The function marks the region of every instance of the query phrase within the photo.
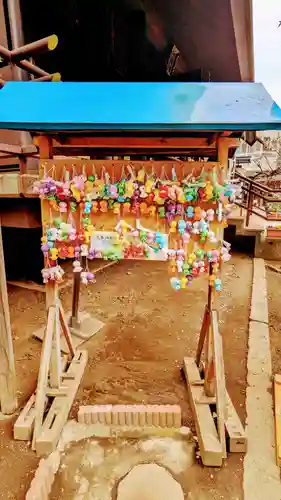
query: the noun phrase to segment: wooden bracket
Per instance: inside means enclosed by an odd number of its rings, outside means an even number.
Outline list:
[[[85,368],[87,360],[87,351],[75,351],[70,333],[60,301],[57,297],[55,303],[50,306],[48,312],[47,325],[43,341],[36,393],[32,395],[16,422],[14,428],[14,438],[22,440],[32,440],[32,448],[40,454],[48,453],[49,449],[53,450],[58,442],[61,431],[65,423]],[[68,357],[61,357],[61,331],[68,347],[69,353]]]
[[[35,450],[35,444],[42,427],[44,412],[44,401],[50,390],[61,391],[62,369],[61,364],[60,331],[60,327],[68,345],[71,358],[76,354],[73,346],[70,332],[64,318],[64,314],[58,297],[55,304],[50,306],[48,314],[47,325],[43,342],[40,364],[38,382],[36,393],[35,406],[35,417],[33,438],[32,445]]]
[[[218,314],[216,310],[212,310],[209,303],[205,309],[195,360],[191,358],[184,358],[184,372],[186,377],[188,392],[195,422],[201,458],[204,465],[209,466],[221,466],[227,455],[226,446],[228,442],[230,452],[246,452],[247,442],[244,429],[226,390],[223,354],[222,338],[219,331],[218,322]],[[206,362],[201,364],[203,370],[199,371],[199,365],[204,347],[206,351]]]

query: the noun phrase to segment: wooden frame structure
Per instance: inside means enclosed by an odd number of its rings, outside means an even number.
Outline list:
[[[36,392],[31,397],[14,425],[14,439],[32,441],[32,446],[38,455],[47,455],[54,450],[58,442],[61,431],[67,420],[69,412],[84,372],[87,361],[87,351],[81,351],[75,350],[60,301],[57,297],[50,306],[48,312],[47,324],[43,341],[37,387]],[[62,356],[60,340],[61,336],[60,329],[61,329],[69,351],[68,356]]]
[[[245,451],[245,438],[244,431],[225,388],[222,342],[218,329],[217,313],[212,308],[212,293],[210,288],[196,357],[196,361],[185,358],[184,365],[191,405],[194,413],[202,460],[205,465],[221,466],[226,454],[225,426],[230,436],[230,451]],[[72,389],[67,384],[68,377],[61,367],[61,337],[58,324],[62,326],[62,333],[73,360],[74,348],[70,331],[61,308],[58,295],[58,287],[51,284],[46,284],[46,305],[48,313],[48,320],[43,342],[38,383],[36,394],[32,396],[26,407],[16,423],[14,432],[17,439],[30,439],[33,432],[33,446],[39,454],[47,453],[53,449],[57,442],[63,425],[66,419],[83,371],[81,365],[77,368],[77,375],[73,374]],[[181,138],[149,137],[145,138],[128,136],[123,138],[72,135],[67,137],[62,136],[39,135],[36,140],[39,150],[41,162],[56,161],[53,152],[56,147],[63,147],[64,153],[73,154],[73,148],[79,151],[79,157],[89,149],[107,148],[107,154],[113,156],[120,151],[130,152],[132,160],[142,149],[142,155],[149,155],[152,150],[159,154],[159,147],[167,158],[170,153],[175,157],[187,152],[202,150],[203,154],[207,156],[208,148],[215,148],[217,158],[223,174],[227,170],[229,149],[237,147],[238,139],[221,134],[210,137]],[[207,337],[207,354],[205,368],[205,382],[202,381],[198,367]],[[79,298],[79,274],[74,283],[73,308],[74,315],[77,314]],[[218,417],[218,431],[216,429],[209,406],[216,404]],[[51,397],[55,398],[43,422],[43,415]],[[42,221],[47,216],[45,203],[43,199],[42,204]],[[83,362],[85,366],[87,354],[82,352]],[[72,314],[71,321],[73,326],[77,318]],[[230,410],[231,417],[226,418],[226,409]],[[62,159],[57,163],[63,165]]]
[[[88,83],[54,85],[36,83],[24,86],[28,113],[10,108],[15,97],[20,98],[21,88],[7,85],[2,92],[2,103],[9,118],[0,123],[1,128],[11,124],[16,131],[22,128],[35,134],[41,163],[57,162],[56,156],[86,157],[95,162],[103,162],[110,157],[115,162],[115,154],[123,163],[127,155],[132,163],[149,159],[165,161],[190,160],[190,170],[192,175],[194,161],[201,159],[206,163],[216,162],[220,168],[220,181],[226,179],[229,159],[237,147],[243,130],[264,130],[281,126],[281,111],[272,101],[262,87],[256,84],[227,85],[222,93],[223,84],[102,84]],[[195,361],[185,358],[184,365],[192,410],[197,430],[201,457],[204,465],[221,466],[227,452],[227,443],[231,452],[246,451],[246,439],[244,430],[227,392],[225,382],[222,338],[219,332],[217,308],[213,306],[212,292],[210,288]],[[78,360],[70,353],[70,360],[82,361],[77,376],[70,372],[74,384],[68,386],[66,373],[61,367],[61,349],[59,319],[64,338],[70,340],[71,334],[61,311],[57,286],[46,284],[46,302],[48,314],[48,323],[44,339],[37,391],[21,415],[25,425],[24,438],[31,437],[34,428],[33,445],[39,454],[49,452],[55,445],[68,413],[86,362],[81,360],[81,353]],[[79,288],[77,279],[73,304],[74,311],[78,310]],[[253,117],[259,113],[260,121],[256,123],[245,121],[249,113]],[[219,241],[223,240],[223,224],[219,224],[221,233],[216,235]],[[42,199],[42,221],[46,218],[46,207]],[[49,405],[51,396],[55,401],[44,414],[45,404]],[[202,353],[205,348],[205,363],[201,363]],[[15,427],[15,436],[21,436],[16,431],[19,425],[19,420]],[[75,99],[80,91],[80,101]],[[246,107],[240,107],[243,99]],[[36,101],[43,105],[36,107]]]
[[[246,439],[243,427],[226,390],[224,369],[222,339],[218,327],[218,313],[213,308],[212,289],[209,285],[208,297],[195,360],[188,358],[184,358],[184,369],[187,381],[188,391],[197,431],[199,446],[203,464],[210,466],[221,466],[227,452],[227,440],[230,452],[246,452]],[[227,171],[229,149],[237,146],[238,140],[234,138],[220,135],[211,138],[153,138],[125,137],[121,138],[111,137],[85,137],[78,135],[53,137],[41,135],[36,139],[39,149],[41,160],[51,161],[54,148],[63,148],[64,153],[72,153],[74,147],[81,155],[90,149],[107,148],[107,153],[113,156],[121,150],[138,155],[140,146],[143,154],[149,154],[152,150],[159,154],[159,148],[167,154],[179,155],[188,145],[189,151],[202,150],[207,157],[208,148],[216,148],[218,161],[223,173]],[[23,436],[30,437],[31,419],[34,423],[34,430],[33,441],[35,449],[40,453],[52,450],[60,432],[56,430],[56,439],[48,437],[50,417],[47,417],[42,431],[42,416],[46,399],[51,395],[61,399],[60,391],[64,390],[63,386],[59,386],[58,374],[60,343],[57,330],[52,338],[52,326],[59,310],[58,293],[56,287],[46,284],[46,300],[48,312],[48,324],[44,339],[40,372],[38,386],[37,390],[42,396],[30,400],[36,403],[34,409],[31,402],[27,408],[36,415],[33,420],[29,417],[28,423],[29,427],[24,429]],[[73,311],[77,312],[79,297],[79,274],[74,284]],[[69,338],[69,331],[67,325],[63,322],[63,332],[65,339]],[[15,428],[15,437],[19,438],[21,431],[21,422]],[[201,361],[204,345],[206,353],[206,361],[202,365]],[[49,386],[46,390],[47,370],[50,365]],[[69,404],[65,404],[62,414],[66,415],[69,410]],[[213,411],[214,407],[217,415],[215,423],[213,417]],[[42,217],[44,221],[44,202],[42,202]],[[62,422],[65,418],[61,415],[58,422]],[[58,165],[63,165],[63,160],[58,160]],[[53,337],[53,346],[51,351],[51,341]],[[64,373],[60,377],[64,381]],[[41,430],[44,438],[40,437]],[[119,161],[115,161],[116,167]]]
[[[60,81],[61,77],[59,73],[50,74],[33,63],[29,59],[37,54],[48,51],[54,50],[58,44],[58,38],[56,35],[52,35],[45,38],[11,50],[6,49],[4,46],[0,45],[0,69],[8,65],[17,66],[17,67],[30,73],[33,77],[32,81]],[[6,82],[2,79],[0,79],[0,87],[4,86]]]

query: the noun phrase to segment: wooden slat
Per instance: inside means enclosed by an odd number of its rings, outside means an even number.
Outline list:
[[[70,353],[72,357],[75,355],[75,349],[74,344],[73,344],[71,335],[67,322],[65,318],[64,311],[60,303],[59,313],[60,321],[61,328],[67,345]]]
[[[210,133],[211,141],[208,136],[206,132],[206,138],[194,137],[137,137],[117,137],[107,136],[98,137],[94,136],[70,135],[57,136],[53,138],[53,148],[67,148],[71,147],[84,148],[107,149],[124,149],[128,148],[133,149],[170,149],[176,151],[183,149],[203,149],[214,148],[216,144],[216,135]],[[239,144],[239,139],[231,138],[222,138],[220,144],[229,148],[237,147]]]
[[[204,388],[206,396],[211,397],[215,396],[215,392],[214,369],[214,359],[213,338],[213,334],[212,329],[210,324],[211,320],[210,319],[208,326],[206,336],[206,350],[205,357],[206,361],[205,365],[205,369]]]
[[[22,153],[22,149],[21,146],[16,145],[12,145],[8,144],[0,143],[0,152],[7,153],[16,154],[14,155],[19,155]]]
[[[13,413],[17,408],[16,383],[16,378],[13,343],[11,325],[7,288],[5,267],[3,245],[2,237],[1,220],[0,223],[0,409],[3,414],[9,415]]]
[[[46,391],[48,384],[48,378],[51,356],[52,346],[52,342],[54,330],[55,314],[55,307],[51,306],[49,310],[46,330],[44,336],[41,354],[39,372],[36,394],[35,409],[35,421],[34,426],[33,445],[33,449],[37,438],[41,430],[42,425],[43,421],[44,409],[44,404]]]
[[[24,154],[28,154],[37,153],[38,151],[37,146],[33,144],[30,144],[26,145],[22,145],[21,148],[21,153]]]
[[[50,408],[47,416],[42,427],[42,431],[36,441],[36,451],[39,456],[47,455],[53,451],[56,447],[60,437],[62,429],[66,422],[77,391],[85,369],[88,357],[87,351],[77,351],[68,369],[70,373],[75,375],[74,380],[70,379],[64,379],[64,385],[67,390],[67,396],[59,396],[55,398]]]
[[[127,147],[131,149],[155,149],[159,148],[163,149],[168,148],[177,150],[191,148],[206,148],[210,147],[206,138],[192,138],[178,137],[174,138],[168,137],[113,137],[67,136],[61,139],[57,137],[53,139],[53,148],[59,147],[62,148],[74,147],[85,148],[126,149]]]
[[[56,304],[55,309],[55,316],[54,333],[52,343],[52,348],[50,364],[49,384],[52,389],[59,389],[61,384],[61,359],[60,336],[60,315],[59,306],[60,305]]]
[[[32,394],[24,408],[21,412],[14,425],[13,433],[14,435],[14,439],[17,440],[30,441],[32,438],[33,424],[34,426],[35,410],[34,406],[35,404],[35,394]]]
[[[200,360],[208,330],[210,321],[210,315],[208,306],[206,305],[203,318],[200,334],[198,343],[197,347],[196,356],[195,358],[197,366],[199,366]]]
[[[222,339],[218,327],[218,316],[217,311],[213,310],[211,313],[211,326],[213,338],[214,359],[214,363],[216,394],[216,402],[217,422],[218,432],[220,440],[222,447],[223,454],[223,458],[227,458],[226,445],[225,428],[226,406],[226,393],[225,378],[223,358],[223,354]]]
[[[34,427],[35,415],[35,407],[36,393],[33,393],[27,402],[16,421],[14,425],[13,431],[15,440],[31,441]],[[63,356],[62,361],[62,377],[65,375],[65,371],[69,363],[68,364],[67,356]],[[44,401],[44,412],[48,404],[48,399],[47,394]],[[67,374],[66,377],[72,376],[71,374]]]
[[[247,449],[247,440],[245,431],[240,419],[236,411],[228,392],[226,392],[226,399],[227,415],[225,420],[225,424],[226,432],[228,437],[229,451],[233,453],[246,453]]]
[[[38,138],[38,140],[40,159],[43,160],[50,161],[53,155],[52,142],[51,138],[43,135]],[[58,287],[57,283],[50,282],[45,285],[46,291],[46,310],[48,311],[49,307],[56,303],[56,299],[58,295]],[[41,202],[41,210],[42,226],[45,227],[48,225],[50,217],[50,212],[49,201],[42,199]],[[44,169],[41,161],[40,166],[40,178],[44,178]]]
[[[222,464],[222,456],[223,458],[222,448],[215,425],[213,420],[211,411],[208,405],[197,403],[197,401],[205,397],[204,387],[199,385],[193,385],[193,381],[196,382],[200,379],[200,373],[194,359],[190,358],[184,358],[183,367],[187,383],[189,398],[194,418],[202,463],[207,466],[220,467]]]
[[[35,405],[36,395],[37,394],[33,393],[27,402],[25,406],[21,412],[14,425],[13,434],[15,440],[26,441],[32,441],[32,435],[34,427],[35,415]],[[44,412],[45,410],[49,399],[45,396],[44,403]]]

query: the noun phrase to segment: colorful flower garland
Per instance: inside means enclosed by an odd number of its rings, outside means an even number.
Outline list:
[[[76,175],[69,181],[61,182],[47,176],[34,184],[34,191],[41,199],[48,200],[52,217],[55,212],[58,216],[45,229],[41,247],[46,261],[46,266],[42,272],[44,282],[53,281],[60,282],[63,277],[63,270],[58,264],[58,259],[74,258],[74,272],[80,272],[82,283],[95,282],[95,276],[88,270],[87,263],[88,259],[103,258],[116,260],[132,258],[145,259],[160,251],[165,252],[165,259],[168,260],[172,287],[176,290],[184,289],[189,285],[194,277],[208,272],[211,263],[210,283],[217,290],[221,290],[221,283],[217,275],[221,263],[229,258],[229,247],[218,241],[211,225],[215,222],[226,225],[226,219],[239,187],[230,183],[219,185],[214,171],[198,180],[188,179],[181,182],[162,180],[153,175],[148,176],[142,168],[135,177],[132,170],[129,178],[124,178],[113,184],[107,174],[104,179],[96,176]],[[91,243],[95,230],[95,220],[98,215],[111,212],[118,220],[111,248],[103,251],[93,248]],[[158,231],[149,231],[129,226],[125,220],[129,216],[133,216],[137,220],[147,217],[158,219],[168,228],[169,246],[164,246],[164,235]],[[79,229],[75,228],[74,217],[79,208],[80,219]],[[211,207],[204,210],[201,206]],[[85,263],[83,268],[81,261]]]

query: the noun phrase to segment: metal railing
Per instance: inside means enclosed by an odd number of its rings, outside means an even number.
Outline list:
[[[249,226],[250,218],[251,214],[254,214],[268,221],[280,221],[281,225],[281,189],[273,189],[266,186],[241,174],[236,170],[233,177],[241,182],[241,196],[235,202],[237,205],[246,210],[245,227]]]

